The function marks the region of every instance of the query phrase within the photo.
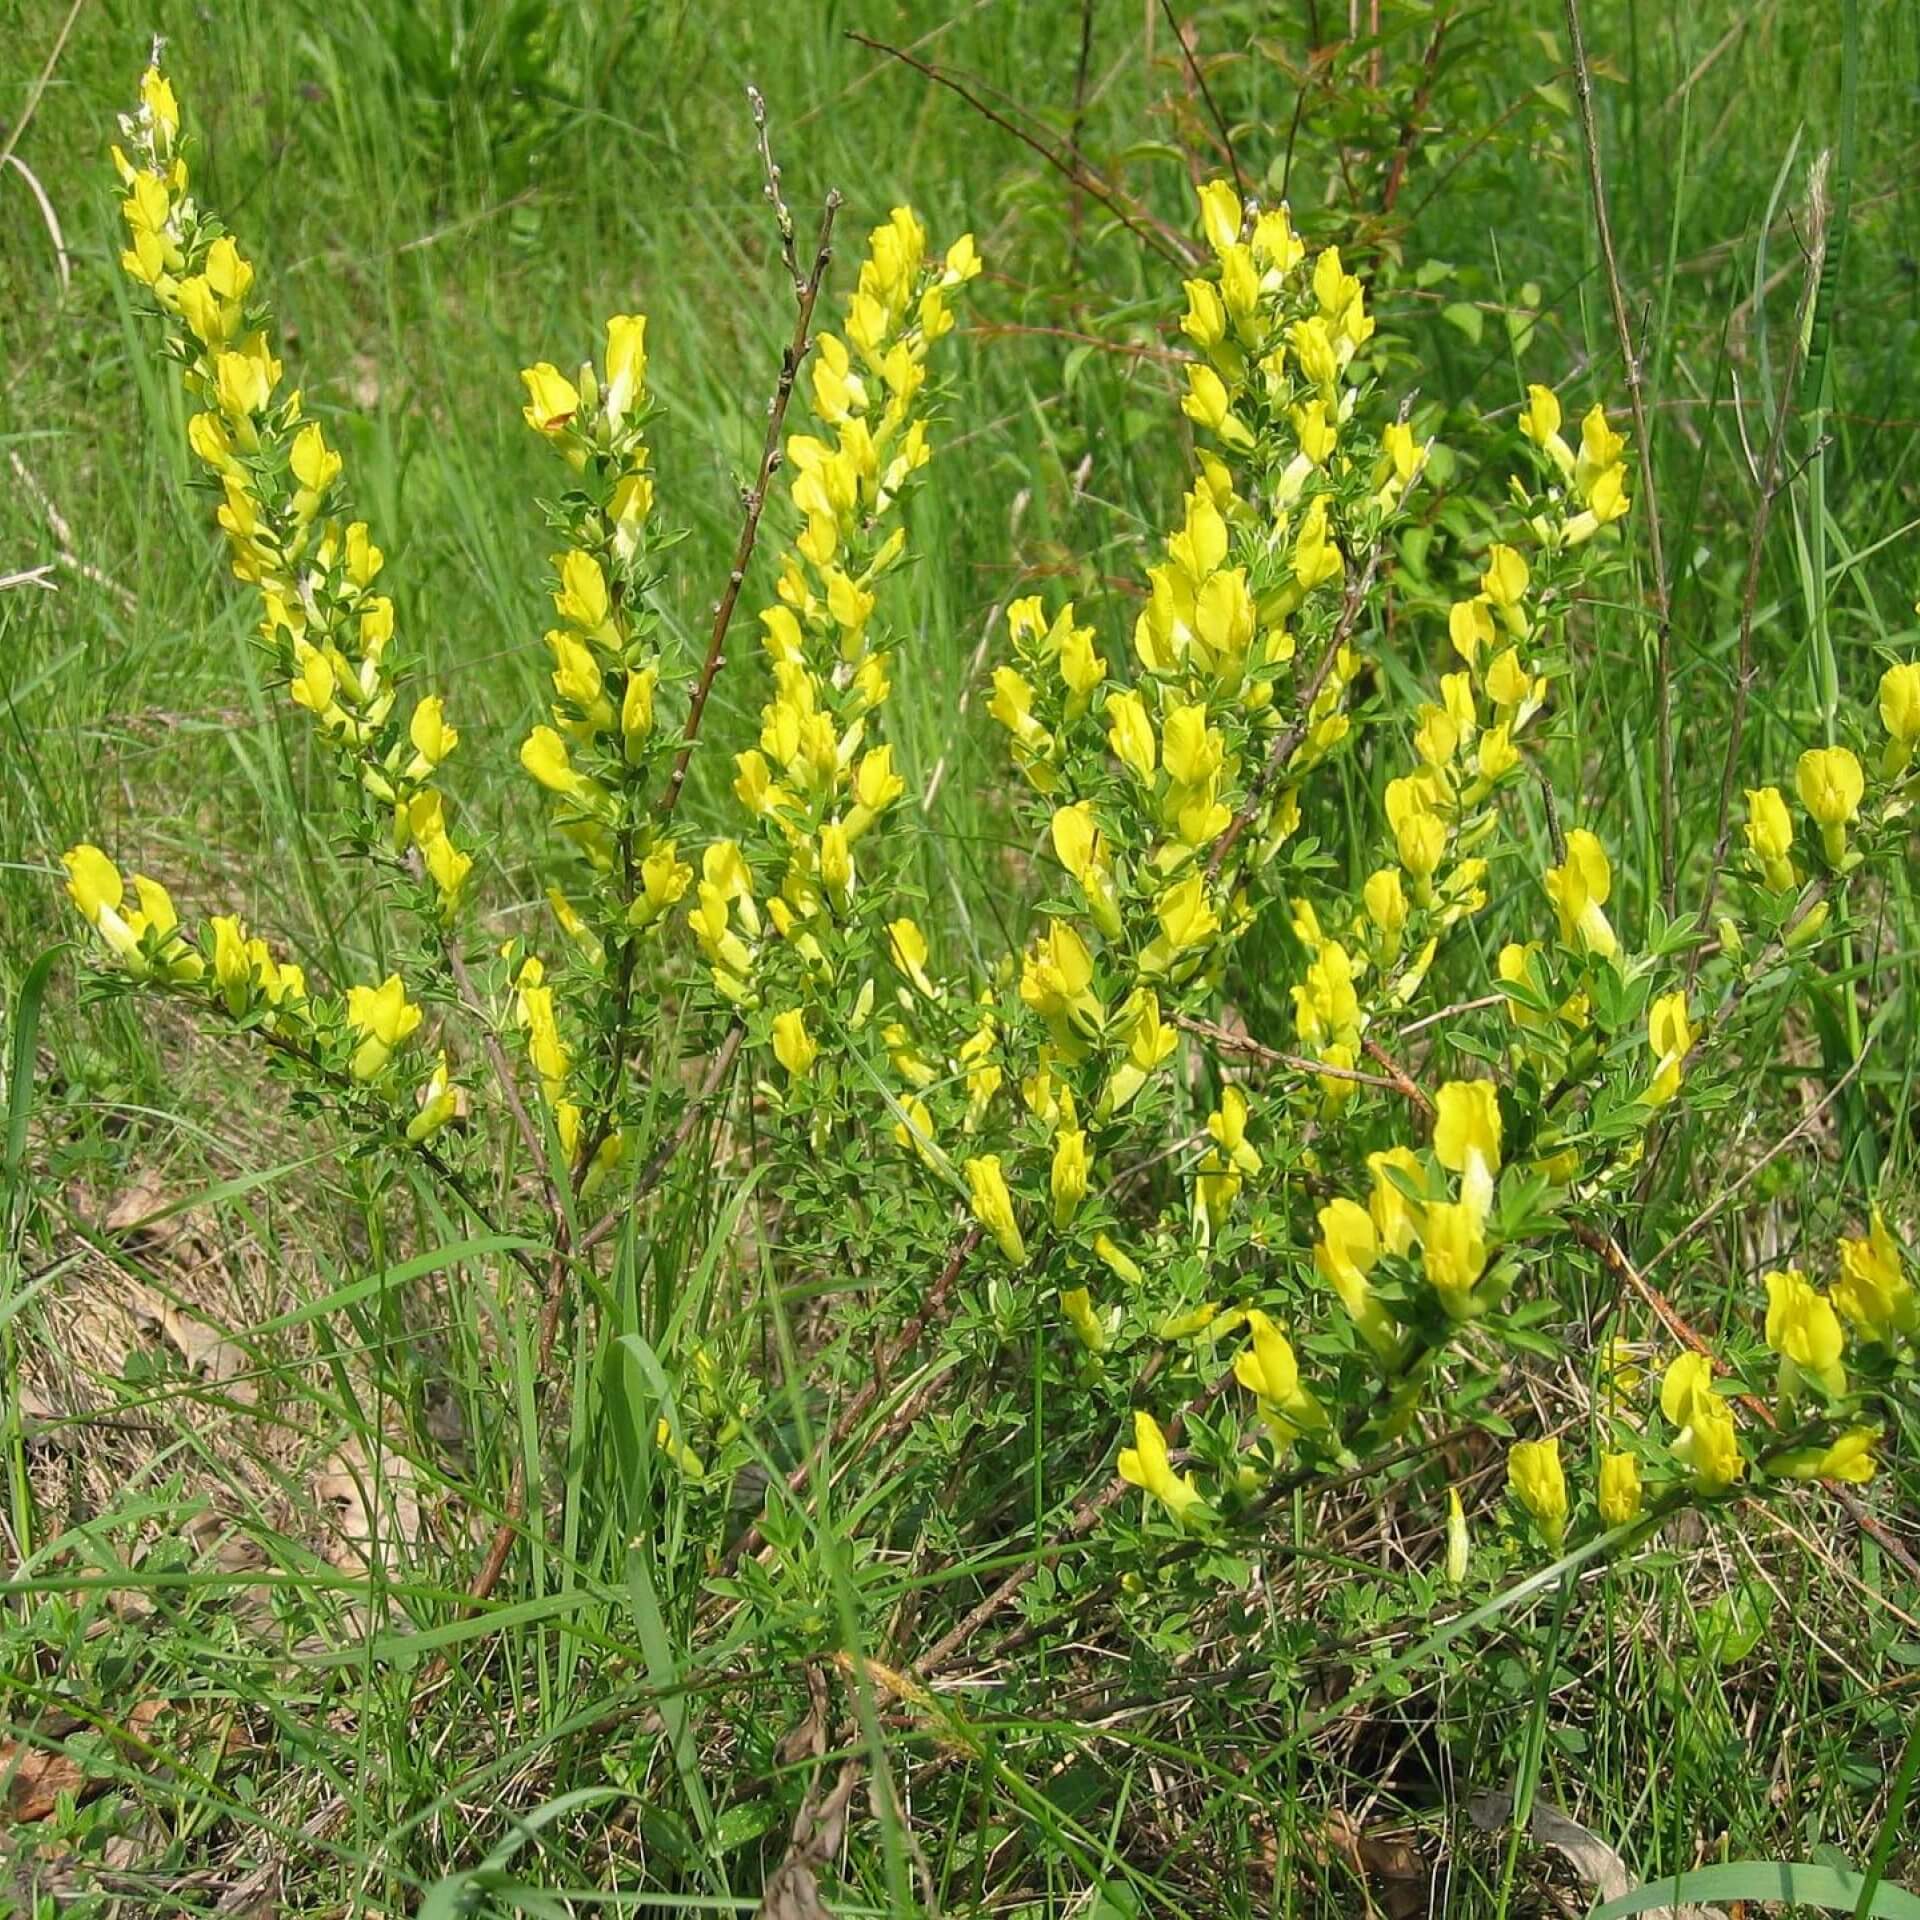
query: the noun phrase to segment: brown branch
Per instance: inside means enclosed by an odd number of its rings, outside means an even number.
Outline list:
[[[800,1495],[820,1461],[843,1445],[882,1394],[887,1377],[916,1344],[927,1327],[945,1318],[949,1299],[968,1260],[982,1242],[984,1232],[977,1225],[968,1228],[956,1244],[945,1265],[916,1312],[902,1326],[875,1359],[872,1377],[861,1387],[836,1420],[831,1430],[786,1477],[788,1493]],[[759,1549],[765,1537],[757,1520],[724,1552],[722,1568],[731,1568],[743,1556]]]
[[[1812,304],[1817,298],[1826,242],[1825,155],[1815,161],[1808,192],[1810,233],[1805,284],[1765,454],[1756,478],[1757,493],[1742,591],[1734,697],[1719,794],[1715,844],[1700,916],[1701,927],[1709,927],[1731,839],[1733,799],[1751,690],[1759,672],[1752,645],[1762,554],[1779,485],[1780,470],[1788,428],[1794,416],[1794,397]],[[1704,957],[1704,947],[1695,953],[1688,977],[1690,986]]]
[[[1656,710],[1661,896],[1667,914],[1674,915],[1676,895],[1675,808],[1672,709],[1672,614],[1641,367],[1626,304],[1610,223],[1593,103],[1592,75],[1582,31],[1578,0],[1564,0],[1589,183],[1614,327],[1622,357],[1634,427],[1642,497],[1645,509],[1657,625]]]
[[[724,646],[753,551],[772,478],[782,459],[782,430],[793,388],[811,343],[809,332],[818,295],[831,257],[831,237],[835,216],[843,201],[837,191],[829,191],[824,204],[813,265],[805,281],[796,285],[796,318],[793,333],[783,353],[755,483],[745,494],[743,520],[726,585],[715,608],[707,652],[692,694],[682,738],[659,809],[663,819],[670,818],[679,801],[715,678],[724,662]]]
[[[1172,8],[1170,0],[1160,0],[1161,11],[1180,50],[1183,61],[1197,86],[1208,113],[1218,134],[1232,172],[1237,195],[1244,200],[1247,191],[1245,179],[1228,124],[1214,99],[1204,73]]]
[[[1118,192],[1077,154],[1067,157],[989,105],[956,78],[907,51],[851,29],[847,37],[870,50],[891,57],[959,97],[986,120],[1025,145],[1072,185],[1092,197],[1135,236],[1176,266],[1192,266],[1201,256],[1197,247],[1183,235],[1136,202],[1138,218],[1121,203]]]
[[[1425,56],[1422,77],[1404,117],[1383,190],[1381,212],[1383,218],[1391,214],[1404,182],[1408,166],[1419,140],[1419,124],[1429,105],[1436,83],[1439,58],[1444,38],[1451,23],[1450,15],[1443,9],[1436,20]]]
[[[1299,696],[1295,720],[1283,731],[1251,785],[1246,798],[1215,845],[1207,869],[1209,880],[1217,875],[1226,858],[1255,815],[1269,787],[1305,737],[1312,707],[1353,631],[1380,564],[1381,545],[1376,541],[1360,571],[1350,578],[1338,622],[1311,677]]]
[[[1281,1068],[1305,1076],[1320,1076],[1390,1091],[1406,1091],[1399,1080],[1273,1048],[1250,1037],[1193,1016],[1175,1015],[1174,1025],[1205,1039],[1221,1049],[1253,1059],[1263,1065]]]

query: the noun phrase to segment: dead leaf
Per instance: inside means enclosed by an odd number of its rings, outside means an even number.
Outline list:
[[[5,1814],[10,1823],[25,1824],[46,1819],[55,1812],[58,1799],[64,1793],[81,1802],[97,1797],[109,1785],[105,1779],[90,1779],[78,1763],[67,1754],[0,1740],[0,1780],[5,1782]]]
[[[1430,1910],[1431,1875],[1420,1852],[1403,1838],[1360,1829],[1344,1811],[1336,1808],[1327,1818],[1323,1830],[1327,1842],[1378,1900],[1389,1920],[1409,1920]]]
[[[804,1670],[809,1699],[807,1710],[799,1722],[784,1735],[776,1745],[775,1758],[783,1766],[794,1766],[808,1759],[818,1759],[825,1754],[827,1741],[826,1724],[829,1707],[829,1691],[825,1673],[817,1663],[809,1662]]]
[[[134,1246],[165,1247],[178,1239],[183,1231],[182,1215],[173,1213],[162,1219],[155,1219],[170,1203],[157,1176],[147,1170],[141,1173],[115,1198],[102,1222],[104,1231],[126,1239]]]
[[[161,1308],[160,1319],[162,1330],[181,1355],[191,1376],[215,1383],[228,1383],[228,1398],[251,1406],[257,1398],[257,1383],[247,1376],[253,1364],[249,1355],[220,1329],[189,1310],[166,1302]]]
[[[843,1765],[830,1792],[818,1798],[818,1784],[803,1802],[795,1820],[787,1854],[767,1882],[756,1920],[832,1920],[820,1895],[816,1874],[839,1850],[845,1829],[848,1809],[860,1776],[860,1763],[851,1761]]]
[[[422,1533],[422,1520],[417,1475],[411,1460],[383,1443],[370,1461],[363,1441],[356,1434],[333,1453],[312,1488],[317,1505],[332,1509],[335,1540],[326,1554],[332,1564],[347,1572],[364,1573],[371,1569],[370,1554],[377,1548],[382,1565],[391,1572],[401,1563],[401,1549],[418,1543]]]
[[[1600,1904],[1622,1897],[1638,1884],[1616,1849],[1598,1835],[1548,1801],[1535,1798],[1529,1818],[1529,1833],[1535,1843],[1559,1854]],[[1494,1831],[1508,1826],[1514,1799],[1509,1793],[1480,1795],[1468,1807],[1469,1818],[1481,1831]],[[1649,1909],[1646,1920],[1726,1920],[1721,1909],[1694,1905]]]

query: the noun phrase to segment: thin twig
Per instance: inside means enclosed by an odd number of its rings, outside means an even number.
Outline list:
[[[892,57],[960,98],[984,118],[1025,145],[1063,177],[1086,192],[1133,234],[1176,266],[1191,266],[1200,256],[1197,247],[1183,235],[1136,202],[1132,212],[1121,202],[1118,190],[1090,168],[1078,154],[1065,155],[999,112],[956,78],[907,51],[851,29],[847,36],[867,49]]]
[[[744,516],[726,585],[715,609],[707,652],[691,698],[682,739],[660,807],[662,818],[670,817],[678,804],[714,681],[724,661],[725,642],[757,540],[758,529],[774,473],[781,462],[784,420],[798,373],[810,347],[810,327],[817,299],[830,260],[833,223],[842,201],[838,191],[829,191],[824,204],[812,269],[803,282],[796,280],[796,315],[793,333],[783,353],[756,480],[744,497]]]
[[[1817,157],[1809,181],[1809,237],[1805,284],[1764,457],[1755,475],[1757,490],[1743,583],[1734,696],[1721,779],[1714,850],[1699,922],[1709,927],[1731,841],[1733,800],[1751,690],[1759,670],[1752,647],[1761,561],[1774,505],[1787,433],[1794,414],[1794,398],[1812,303],[1817,299],[1826,243],[1827,215],[1825,184],[1827,154]],[[1705,949],[1697,951],[1689,971],[1689,986],[1698,972]]]
[[[1189,72],[1195,82],[1220,139],[1233,175],[1236,193],[1244,200],[1247,191],[1245,178],[1233,142],[1229,126],[1213,97],[1204,73],[1168,0],[1160,0],[1161,9]]]
[[[871,1376],[838,1417],[830,1431],[788,1475],[785,1483],[790,1494],[800,1496],[820,1460],[843,1445],[881,1395],[887,1377],[916,1344],[927,1327],[945,1318],[949,1299],[967,1263],[985,1237],[977,1225],[964,1232],[917,1311],[902,1326],[876,1358]],[[760,1521],[755,1522],[725,1551],[722,1564],[725,1569],[759,1548],[764,1538]]]
[[[1176,1015],[1174,1024],[1205,1039],[1226,1051],[1239,1054],[1268,1066],[1279,1067],[1304,1076],[1320,1076],[1390,1091],[1405,1091],[1398,1080],[1271,1047],[1250,1037],[1192,1016]]]
[[[1660,836],[1661,901],[1670,917],[1676,909],[1675,804],[1672,713],[1671,607],[1641,365],[1628,312],[1610,224],[1593,101],[1592,75],[1582,31],[1578,0],[1564,0],[1590,189],[1613,321],[1623,363],[1635,433],[1641,492],[1647,527],[1656,619],[1656,740]]]

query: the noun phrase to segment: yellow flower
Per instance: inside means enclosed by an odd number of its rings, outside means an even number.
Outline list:
[[[1318,1211],[1320,1238],[1312,1252],[1316,1269],[1334,1290],[1363,1338],[1379,1359],[1391,1363],[1398,1355],[1400,1339],[1385,1309],[1370,1287],[1368,1276],[1380,1253],[1373,1222],[1367,1211],[1349,1199],[1337,1198]]]
[[[1089,1290],[1082,1286],[1062,1289],[1060,1297],[1063,1309],[1083,1346],[1091,1353],[1096,1355],[1105,1351],[1109,1343],[1107,1324],[1094,1309]]]
[[[646,318],[642,315],[614,315],[607,321],[606,378],[601,401],[609,424],[617,433],[627,415],[644,406],[647,359],[645,343]]]
[[[1777,788],[1772,786],[1746,791],[1747,817],[1744,830],[1748,847],[1761,870],[1765,886],[1775,891],[1790,891],[1798,884],[1790,856],[1794,835],[1791,818],[1785,800]]]
[[[1910,661],[1887,668],[1879,683],[1879,712],[1889,737],[1883,770],[1890,779],[1899,777],[1911,762],[1915,745],[1920,739],[1920,661]]]
[[[1472,1292],[1484,1272],[1488,1252],[1483,1231],[1484,1216],[1471,1201],[1430,1203],[1424,1210],[1420,1228],[1423,1270],[1449,1316],[1457,1320],[1470,1319],[1478,1308]]]
[[[1656,1058],[1655,1079],[1640,1097],[1645,1104],[1658,1107],[1670,1101],[1680,1087],[1685,1059],[1693,1046],[1693,1035],[1688,1016],[1685,991],[1680,990],[1657,997],[1649,1007],[1648,1028],[1649,1045]]]
[[[442,1129],[458,1113],[460,1094],[451,1081],[447,1054],[442,1050],[433,1071],[418,1095],[418,1111],[405,1129],[408,1142],[418,1144]]]
[[[1019,990],[1022,1001],[1049,1022],[1057,1022],[1076,1016],[1096,1024],[1102,1012],[1099,1000],[1092,992],[1093,958],[1083,939],[1069,921],[1053,918],[1023,956]]]
[[[1707,1494],[1724,1492],[1745,1473],[1734,1420],[1727,1403],[1713,1391],[1713,1363],[1704,1355],[1682,1351],[1668,1367],[1660,1390],[1663,1415],[1679,1430],[1672,1445],[1676,1457],[1689,1468],[1696,1489]]]
[[[417,757],[409,776],[417,779],[441,764],[458,744],[459,732],[445,722],[442,698],[431,694],[417,703],[409,724],[409,737]]]
[[[973,1214],[980,1225],[993,1236],[1005,1257],[1015,1266],[1024,1265],[1028,1252],[1016,1219],[999,1155],[985,1155],[968,1159],[964,1164]]]
[[[1575,457],[1561,434],[1562,411],[1556,395],[1546,387],[1531,384],[1528,388],[1528,401],[1519,418],[1520,431],[1531,442],[1549,455],[1563,478],[1570,480],[1575,472]]]
[[[638,892],[628,909],[628,924],[636,928],[651,925],[684,896],[693,879],[693,868],[678,858],[675,841],[666,840],[654,847],[640,863]]]
[[[1801,755],[1797,768],[1797,787],[1803,804],[1820,829],[1823,847],[1830,863],[1838,866],[1845,860],[1847,824],[1856,817],[1864,790],[1864,776],[1857,758],[1845,747],[1810,749]]]
[[[1515,639],[1524,639],[1530,629],[1522,604],[1531,579],[1524,556],[1510,546],[1495,543],[1488,551],[1488,564],[1481,581],[1483,593]]]
[[[348,991],[347,1022],[360,1037],[360,1044],[351,1060],[352,1077],[362,1081],[372,1080],[384,1070],[394,1053],[421,1024],[422,1009],[408,1001],[401,976],[394,972],[378,988],[357,984]]]
[[[1056,1138],[1051,1164],[1050,1183],[1055,1228],[1063,1231],[1069,1226],[1087,1192],[1091,1163],[1084,1130],[1077,1128],[1062,1128]]]
[[[1246,1318],[1251,1344],[1237,1356],[1234,1365],[1235,1380],[1260,1399],[1262,1415],[1282,1448],[1301,1432],[1326,1426],[1326,1415],[1314,1397],[1301,1385],[1296,1357],[1290,1342],[1266,1313],[1258,1308],[1247,1311]]]
[[[1162,931],[1139,956],[1141,973],[1165,972],[1179,956],[1209,941],[1219,929],[1219,918],[1208,898],[1202,876],[1196,872],[1162,894],[1154,909]]]
[[[890,923],[887,929],[890,955],[895,965],[912,983],[921,994],[930,999],[937,997],[937,990],[926,969],[929,950],[925,935],[911,918],[903,917]]]
[[[1609,1529],[1626,1525],[1639,1515],[1643,1502],[1642,1482],[1636,1458],[1628,1452],[1610,1452],[1603,1455],[1600,1463],[1597,1502],[1600,1519]]]
[[[1157,994],[1143,987],[1129,996],[1116,1017],[1115,1030],[1126,1037],[1126,1058],[1114,1069],[1102,1097],[1102,1109],[1108,1114],[1119,1112],[1128,1104],[1159,1065],[1177,1048],[1178,1031],[1161,1019]]]
[[[195,982],[204,975],[204,961],[179,937],[177,915],[165,888],[140,873],[130,877],[139,905],[136,910],[125,907],[125,885],[117,868],[98,847],[83,843],[63,855],[69,897],[121,967],[135,979],[157,978],[178,983]]]
[[[1154,1417],[1143,1411],[1134,1412],[1134,1446],[1121,1449],[1116,1466],[1121,1477],[1161,1503],[1178,1523],[1203,1516],[1205,1508],[1190,1474],[1176,1474],[1171,1467],[1164,1436]]]
[[[1462,1200],[1483,1220],[1490,1207],[1495,1179],[1501,1165],[1501,1121],[1495,1084],[1490,1081],[1449,1082],[1438,1089],[1433,1139],[1435,1154],[1445,1168],[1462,1176]]]
[[[1220,294],[1211,281],[1194,279],[1183,282],[1189,305],[1181,323],[1182,331],[1204,352],[1209,352],[1224,340],[1227,328],[1227,315]]]
[[[1833,1305],[1815,1289],[1800,1270],[1770,1272],[1763,1278],[1769,1298],[1765,1329],[1767,1344],[1781,1358],[1780,1389],[1783,1400],[1792,1399],[1802,1374],[1818,1380],[1828,1393],[1838,1396],[1846,1392],[1846,1376],[1842,1361],[1844,1334]]]
[[[550,363],[542,362],[522,371],[521,377],[527,389],[528,401],[522,412],[530,428],[552,439],[560,436],[572,422],[582,405],[578,388]]]
[[[1386,867],[1373,872],[1364,884],[1362,894],[1364,906],[1369,920],[1380,935],[1383,946],[1389,954],[1396,952],[1409,914],[1408,904],[1398,868]]]
[[[772,1026],[772,1044],[776,1058],[793,1081],[806,1078],[818,1054],[818,1044],[808,1035],[803,1012],[798,1009],[789,1009],[775,1016]]]
[[[572,767],[565,741],[549,726],[537,725],[522,745],[520,756],[522,766],[540,785],[565,798],[584,803],[594,791],[594,782]]]
[[[1548,870],[1545,876],[1546,891],[1559,917],[1563,942],[1602,959],[1611,958],[1618,950],[1618,940],[1603,910],[1610,893],[1611,871],[1605,851],[1597,837],[1585,828],[1575,828],[1567,834],[1565,864]]]
[[[1106,704],[1109,742],[1116,756],[1142,781],[1151,781],[1156,766],[1156,749],[1153,729],[1140,694],[1129,690],[1112,694]]]
[[[1872,1452],[1881,1435],[1878,1427],[1856,1426],[1843,1431],[1829,1446],[1800,1449],[1780,1456],[1770,1463],[1769,1470],[1779,1476],[1797,1479],[1824,1479],[1862,1485],[1871,1479],[1876,1467]]]
[[[214,936],[213,967],[215,983],[221,990],[230,1013],[237,1016],[245,1010],[254,986],[254,971],[247,940],[236,916],[211,916],[207,925]]]
[[[1898,1333],[1911,1337],[1920,1332],[1920,1306],[1905,1272],[1899,1249],[1877,1208],[1872,1215],[1868,1237],[1842,1239],[1838,1247],[1842,1276],[1831,1289],[1832,1302],[1864,1337],[1890,1347]]]
[[[1199,187],[1198,196],[1203,233],[1217,255],[1239,242],[1244,217],[1241,200],[1230,183],[1222,179],[1214,179]]]
[[[1563,1544],[1569,1508],[1557,1437],[1538,1441],[1516,1442],[1508,1454],[1508,1485],[1518,1503],[1528,1513],[1549,1549],[1557,1553]]]
[[[1366,1161],[1374,1182],[1368,1210],[1381,1252],[1406,1256],[1417,1240],[1418,1217],[1416,1207],[1393,1177],[1396,1173],[1419,1190],[1423,1185],[1420,1161],[1410,1148],[1400,1146],[1370,1154]]]

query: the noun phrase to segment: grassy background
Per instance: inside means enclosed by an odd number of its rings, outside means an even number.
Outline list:
[[[35,956],[70,932],[52,875],[57,851],[83,836],[345,969],[380,962],[325,832],[302,731],[266,696],[186,466],[182,401],[144,356],[123,294],[103,144],[157,24],[199,146],[196,188],[238,228],[287,327],[287,362],[347,459],[388,554],[402,629],[463,728],[457,790],[504,935],[540,900],[513,748],[541,697],[544,454],[519,422],[518,367],[589,352],[607,311],[649,313],[666,513],[686,525],[670,621],[697,636],[724,572],[786,315],[742,89],[760,86],[800,219],[833,184],[848,241],[908,197],[940,239],[972,226],[989,264],[953,365],[942,484],[922,496],[895,727],[911,777],[945,765],[921,879],[948,937],[997,952],[1021,914],[1003,867],[1000,755],[981,724],[980,648],[1015,591],[1129,592],[1182,471],[1167,394],[1178,274],[957,99],[847,38],[848,28],[915,48],[1123,169],[1144,203],[1184,225],[1189,169],[1214,136],[1162,10],[1098,0],[1084,73],[1077,5],[534,6],[503,1],[79,8],[44,93],[34,91],[68,8],[17,0],[0,9],[0,110],[65,230],[71,289],[21,174],[0,183],[0,573],[54,559],[53,587],[0,593],[0,995],[13,1008]],[[194,1757],[169,1776],[137,1748],[87,1752],[126,1789],[12,1838],[18,1884],[120,1888],[133,1912],[211,1908],[232,1858],[291,1851],[290,1908],[392,1910],[510,1836],[497,1810],[582,1791],[503,1872],[552,1886],[683,1887],[752,1909],[756,1851],[798,1789],[770,1751],[786,1723],[743,1729],[732,1779],[662,1762],[652,1699],[699,1595],[669,1523],[650,1599],[627,1585],[622,1510],[584,1492],[606,1464],[578,1393],[556,1546],[525,1575],[498,1661],[410,1708],[412,1646],[388,1626],[461,1577],[473,1550],[426,1493],[395,1596],[349,1591],[314,1524],[317,1480],[405,1418],[480,1447],[488,1406],[527,1404],[525,1333],[478,1254],[251,1346],[249,1425],[185,1370],[178,1328],[146,1328],[140,1369],[95,1321],[171,1293],[222,1324],[260,1326],[456,1231],[318,1145],[241,1056],[142,1017],[79,1010],[63,967],[41,1024],[33,1177],[10,1186],[4,1387],[115,1410],[35,1442],[9,1428],[12,1558],[0,1706],[13,1729],[114,1721],[133,1699],[194,1702]],[[1341,1849],[1306,1845],[1331,1804],[1455,1823],[1435,1909],[1517,1912],[1545,1895],[1458,1823],[1468,1787],[1536,1781],[1644,1867],[1689,1865],[1696,1851],[1861,1858],[1874,1831],[1920,1631],[1886,1606],[1884,1566],[1820,1515],[1749,1567],[1731,1539],[1674,1546],[1640,1584],[1497,1642],[1510,1687],[1458,1685],[1456,1737],[1414,1792],[1390,1761],[1424,1723],[1383,1712],[1330,1779],[1273,1773],[1263,1821],[1220,1779],[1188,1802],[1186,1839],[1157,1868],[1130,1861],[1128,1811],[1166,1769],[1203,1780],[1230,1699],[1190,1706],[1150,1741],[1070,1766],[1033,1725],[930,1791],[925,1846],[947,1910],[1060,1910],[1105,1883],[1113,1911],[1304,1911],[1348,1899]],[[1848,91],[1836,21],[1794,0],[1589,13],[1616,233],[1631,301],[1652,329],[1648,371],[1677,618],[1681,844],[1693,886],[1709,850],[1752,495],[1740,433],[1757,442],[1801,278],[1793,211],[1811,153],[1853,141],[1823,454],[1783,503],[1763,565],[1749,767],[1769,769],[1820,717],[1819,632],[1855,698],[1912,639],[1920,403],[1920,9],[1861,5],[1862,72]],[[1363,247],[1423,393],[1458,415],[1513,405],[1527,377],[1620,397],[1557,16],[1501,0],[1457,14],[1392,216],[1376,209],[1432,30],[1426,8],[1387,6],[1381,91],[1356,53],[1300,84],[1309,43],[1335,39],[1311,9],[1201,8],[1193,24],[1248,173],[1290,193],[1301,226]],[[1827,1129],[1773,1176],[1820,1237],[1864,1179],[1910,1189],[1913,1023],[1902,1017]],[[1650,675],[1638,626],[1596,623],[1565,768],[1653,845]],[[1913,901],[1898,888],[1862,947],[1874,1004],[1912,993]],[[1844,1040],[1818,1020],[1741,1149],[1773,1139]],[[791,1711],[788,1653],[718,1645],[680,1676],[692,1690],[765,1662],[768,1719]],[[693,1194],[677,1259],[709,1292],[727,1222]],[[242,1516],[254,1561],[209,1563],[188,1523],[205,1508]],[[912,1863],[890,1820],[863,1874],[876,1911],[897,1903]],[[751,667],[719,682],[715,747],[748,732],[760,691]],[[131,1191],[183,1211],[128,1246],[99,1228]],[[230,1600],[262,1560],[287,1669]],[[849,1605],[852,1561],[823,1536],[814,1605]],[[1704,1259],[1681,1293],[1710,1315],[1736,1284]],[[1177,1861],[1235,1860],[1211,1908]],[[1275,1847],[1317,1866],[1318,1892],[1261,1868]],[[702,756],[687,813],[708,819],[719,751]],[[300,1843],[301,1825],[340,1796],[348,1816]],[[1443,644],[1434,623],[1400,640],[1410,663]],[[216,1766],[223,1711],[247,1742]]]

